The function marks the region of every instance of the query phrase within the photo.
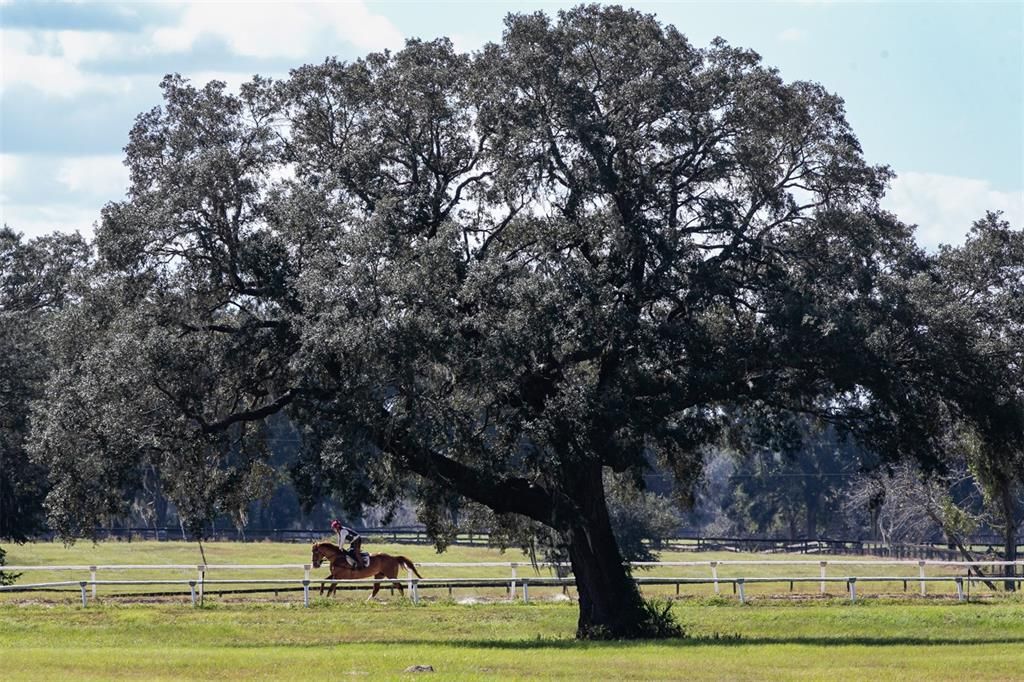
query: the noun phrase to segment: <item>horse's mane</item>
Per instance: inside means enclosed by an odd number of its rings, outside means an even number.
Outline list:
[[[326,546],[328,548],[340,551],[343,551],[339,546],[331,542],[320,542],[316,545],[322,547]]]

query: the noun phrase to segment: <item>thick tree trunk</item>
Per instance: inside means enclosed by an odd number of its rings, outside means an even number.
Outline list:
[[[577,637],[583,639],[636,638],[652,636],[645,627],[646,613],[641,597],[622,560],[609,528],[605,529],[596,521],[586,526],[576,527],[570,531],[569,553],[579,596],[579,613]]]
[[[613,534],[605,498],[601,465],[584,462],[565,463],[560,473],[557,490],[549,490],[525,478],[496,477],[485,471],[418,447],[413,440],[389,436],[382,432],[379,440],[389,451],[398,455],[409,469],[429,479],[447,486],[470,499],[485,505],[497,513],[515,513],[531,518],[560,532],[566,539],[579,597],[580,612],[577,636],[584,639],[613,638],[627,639],[677,636],[683,633],[668,616],[659,617],[649,611],[626,567]]]
[[[570,558],[579,596],[579,614],[577,637],[581,639],[629,639],[668,636],[671,632],[659,631],[624,563],[613,534],[606,505],[600,466],[579,472],[573,484],[573,495],[582,512],[582,519],[572,525],[567,533]]]

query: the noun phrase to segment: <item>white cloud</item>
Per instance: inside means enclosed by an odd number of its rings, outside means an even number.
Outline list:
[[[9,204],[5,203],[0,206],[0,224],[6,225],[30,238],[56,232],[72,233],[79,232],[90,239],[94,232],[94,225],[99,219],[99,210],[71,203],[56,203],[45,205],[31,204]]]
[[[73,157],[63,160],[57,170],[56,179],[72,192],[116,199],[122,198],[129,181],[129,170],[124,166],[120,155],[106,155],[102,156]]]
[[[0,154],[0,205],[9,202],[8,193],[13,186],[19,171],[19,157],[9,154]]]
[[[55,231],[92,233],[92,224],[99,219],[101,207],[109,201],[123,199],[128,181],[128,173],[119,156],[59,157],[46,157],[4,154],[0,156],[0,222],[30,237]]]
[[[1006,192],[994,189],[988,181],[930,173],[906,172],[898,175],[882,204],[905,222],[918,225],[916,239],[924,248],[935,249],[940,243],[957,244],[964,240],[973,222],[984,216],[986,210],[1001,210],[1012,225],[1019,227],[1024,224],[1024,189]]]
[[[400,49],[404,44],[404,37],[385,16],[373,12],[363,1],[335,3],[268,3],[205,2],[184,4],[176,24],[149,28],[140,33],[4,29],[0,30],[0,92],[16,84],[24,84],[50,94],[72,96],[88,90],[108,92],[126,91],[133,86],[133,78],[92,72],[82,68],[85,62],[107,58],[122,59],[155,54],[186,51],[202,36],[220,38],[234,54],[252,57],[295,59],[322,58],[323,45],[342,40],[361,51]]]
[[[805,37],[805,33],[800,29],[793,26],[782,31],[777,35],[777,39],[783,42],[796,42],[800,41]]]
[[[457,32],[451,34],[449,37],[456,52],[463,53],[469,53],[481,49],[486,41],[483,37],[474,32],[470,33],[461,33]]]
[[[5,29],[0,32],[2,47],[0,54],[0,87],[4,90],[16,84],[25,84],[51,94],[75,95],[96,84],[78,69],[78,64],[62,54],[59,43],[51,40],[41,44],[39,38],[26,31]]]
[[[309,54],[311,38],[323,32],[363,50],[399,49],[404,45],[403,36],[385,16],[372,13],[364,2],[349,2],[325,4],[204,2],[187,5],[180,22],[174,26],[157,29],[153,35],[154,46],[163,51],[177,51],[189,49],[201,35],[215,36],[225,41],[234,53],[246,56],[300,58]]]

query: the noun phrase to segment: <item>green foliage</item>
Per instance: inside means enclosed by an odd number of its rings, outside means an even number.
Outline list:
[[[677,619],[673,609],[673,602],[668,599],[643,599],[646,616],[641,627],[644,632],[644,637],[652,639],[679,638],[684,636],[684,629]]]
[[[0,538],[24,541],[43,526],[43,500],[47,491],[46,469],[30,459],[26,450],[31,402],[41,397],[52,368],[52,332],[56,313],[74,298],[75,282],[88,257],[88,249],[81,236],[56,234],[25,241],[21,235],[4,226],[0,231],[0,523]]]
[[[857,473],[874,467],[876,457],[832,427],[803,418],[776,425],[770,434],[750,433],[753,425],[741,416],[733,430],[733,439],[741,450],[734,454],[734,469],[729,479],[730,490],[723,502],[724,514],[732,526],[730,533],[752,532],[790,537],[818,537],[830,529],[841,528],[840,510],[842,497],[848,493],[846,487]]]
[[[1019,528],[1024,519],[1024,338],[1024,229],[1015,229],[998,213],[990,212],[975,223],[965,243],[959,247],[943,247],[936,264],[934,278],[914,292],[928,308],[930,328],[944,338],[941,393],[955,423],[950,427],[966,454],[968,466],[982,490],[986,506],[1003,537],[1003,559],[1014,561]],[[1014,566],[1006,567],[1006,576],[1015,575]]]
[[[680,527],[680,518],[674,503],[669,498],[639,488],[627,477],[608,473],[605,477],[605,490],[608,497],[608,507],[613,531],[623,558],[628,561],[656,561],[658,556],[655,550],[660,548],[665,539],[675,537]]]
[[[0,585],[9,585],[14,583],[21,574],[16,574],[0,571]],[[6,551],[0,546],[0,568],[6,564]]]
[[[943,528],[946,533],[953,536],[963,538],[969,537],[979,527],[977,518],[955,503],[951,496],[947,495],[940,500],[940,511],[943,522]]]

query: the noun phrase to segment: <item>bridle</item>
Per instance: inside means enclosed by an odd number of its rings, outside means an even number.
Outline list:
[[[314,568],[319,568],[324,560],[324,556],[320,549],[319,543],[313,545],[312,554],[312,563]]]

